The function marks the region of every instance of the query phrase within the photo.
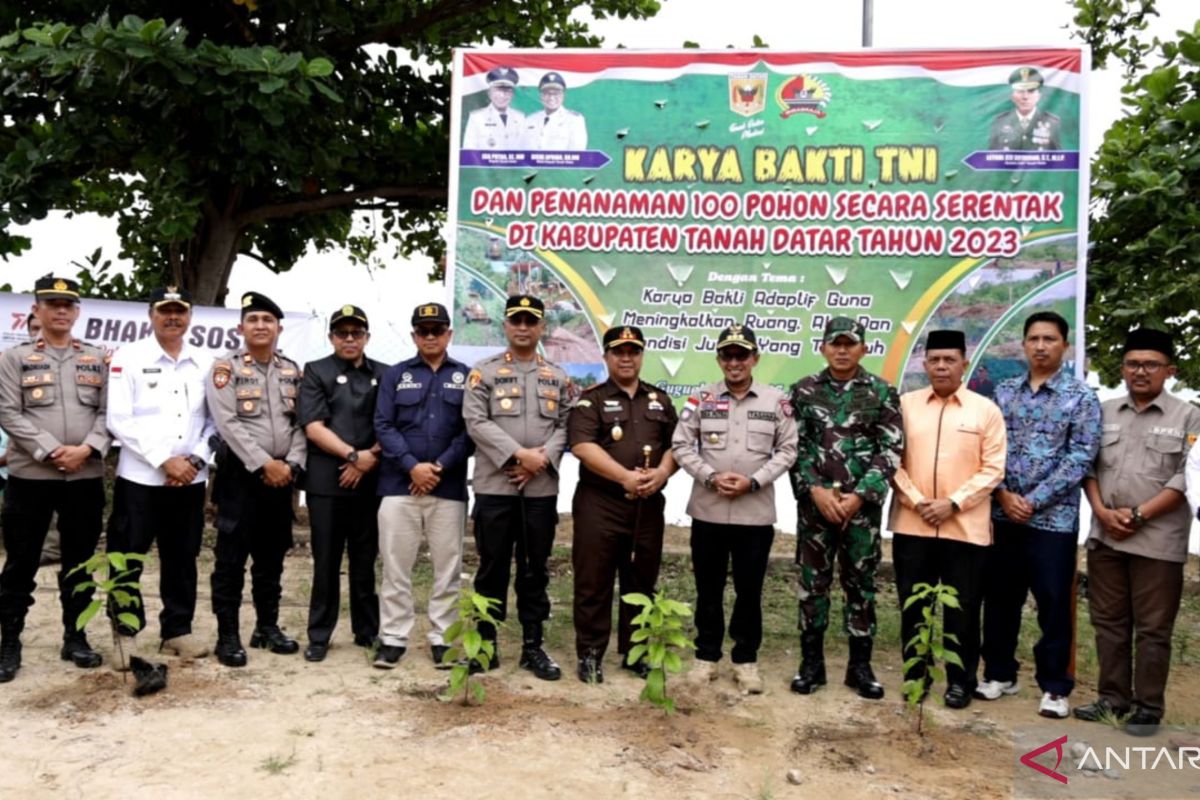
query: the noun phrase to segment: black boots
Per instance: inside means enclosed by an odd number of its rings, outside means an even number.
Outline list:
[[[873,642],[870,637],[858,636],[851,636],[849,640],[850,655],[845,678],[845,685],[852,688],[856,689],[859,696],[868,699],[881,699],[884,695],[884,687],[876,679],[870,664]]]
[[[74,631],[64,634],[63,645],[60,652],[60,658],[65,661],[70,661],[80,668],[87,669],[99,667],[102,662],[102,657],[99,653],[92,649],[83,631]]]
[[[214,652],[219,662],[223,665],[230,667],[241,667],[247,664],[247,655],[240,640],[237,615],[223,614],[218,616],[218,640]]]
[[[13,680],[21,665],[21,649],[20,634],[23,628],[23,620],[11,619],[0,621],[0,683],[8,682]]]
[[[530,623],[523,625],[523,638],[522,649],[519,666],[530,671],[539,679],[549,681],[555,681],[561,679],[561,669],[546,653],[542,647],[542,623]]]
[[[577,670],[577,675],[580,681],[590,684],[599,684],[604,682],[604,677],[602,665],[602,655],[596,649],[589,649],[578,659]]]
[[[802,659],[797,673],[791,683],[791,691],[805,695],[810,694],[827,683],[824,659],[823,644],[824,631],[816,631],[806,630],[801,633],[801,653]]]
[[[285,655],[296,654],[299,650],[299,645],[297,641],[287,636],[282,631],[276,624],[260,624],[255,627],[250,640],[250,648],[266,649],[273,653]]]

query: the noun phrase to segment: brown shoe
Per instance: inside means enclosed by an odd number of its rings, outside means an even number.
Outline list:
[[[209,648],[194,635],[189,633],[164,640],[160,647],[160,651],[186,659],[197,659],[207,657],[210,652]]]

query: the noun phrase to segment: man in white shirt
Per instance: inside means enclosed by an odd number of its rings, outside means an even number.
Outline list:
[[[520,150],[570,151],[587,150],[588,137],[584,115],[563,107],[566,88],[565,79],[558,72],[548,72],[539,80],[539,93],[543,109],[526,116],[521,135]]]
[[[160,564],[160,594],[164,605],[159,617],[163,650],[187,658],[207,656],[208,648],[191,632],[197,592],[197,558],[201,544],[211,435],[216,431],[205,401],[205,382],[211,366],[211,356],[184,341],[191,322],[191,298],[186,290],[170,286],[152,292],[149,315],[154,335],[121,348],[112,358],[109,376],[108,428],[121,444],[108,537],[108,551],[146,553],[157,539]],[[141,623],[136,630],[122,625],[121,633],[132,636],[145,626],[144,606],[138,602],[132,610]],[[140,580],[140,564],[131,561],[131,580]]]
[[[509,67],[497,67],[487,74],[489,104],[485,107],[472,111],[468,117],[463,139],[462,150],[518,150],[518,142],[525,119],[525,115],[511,106],[519,76],[515,70]]]

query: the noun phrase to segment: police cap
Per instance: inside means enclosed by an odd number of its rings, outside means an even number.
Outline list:
[[[39,278],[35,283],[35,296],[37,300],[65,299],[78,302],[80,298],[79,284],[74,280],[56,277],[51,274]]]
[[[545,307],[543,302],[535,296],[525,294],[511,296],[507,299],[505,309],[505,317],[509,318],[519,313],[528,313],[540,320],[544,318]]]

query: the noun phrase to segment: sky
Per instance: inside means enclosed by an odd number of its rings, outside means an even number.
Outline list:
[[[750,47],[756,33],[774,50],[856,50],[862,42],[861,4],[851,1],[839,4],[784,0],[664,0],[661,12],[649,21],[607,19],[593,22],[593,30],[604,36],[607,44],[638,48],[675,48],[690,40],[706,48]],[[874,0],[874,48],[980,47],[1076,44],[1067,31],[1074,11],[1065,0],[1008,0],[1002,3],[974,0]],[[350,301],[371,313],[390,309],[398,296],[406,306],[447,299],[444,287],[426,280],[433,264],[423,258],[396,262],[376,271],[350,265],[344,255],[310,253],[289,272],[276,276],[259,263],[243,258],[235,265],[230,283],[229,304],[251,289],[267,293],[287,310],[323,313]],[[121,270],[114,225],[103,219],[85,216],[67,220],[58,215],[13,231],[32,237],[33,247],[27,254],[0,265],[0,283],[10,282],[17,291],[28,291],[36,277],[51,271],[72,276],[78,269],[73,266],[99,245]],[[1094,150],[1105,130],[1121,112],[1119,75],[1092,73],[1085,139]],[[1159,0],[1160,15],[1152,30],[1166,37],[1182,26],[1190,28],[1197,16],[1193,0]]]

